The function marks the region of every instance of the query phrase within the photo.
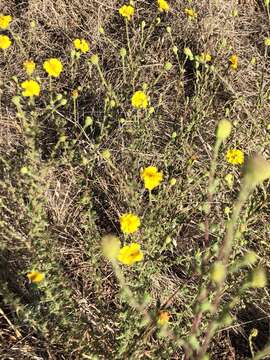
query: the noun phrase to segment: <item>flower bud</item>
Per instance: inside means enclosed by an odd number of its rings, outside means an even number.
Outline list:
[[[262,288],[266,286],[267,284],[267,278],[265,270],[262,268],[258,268],[254,270],[251,276],[251,287],[256,288]]]
[[[85,119],[84,126],[85,128],[91,126],[93,123],[93,119],[89,116],[88,115]]]
[[[91,56],[90,60],[93,65],[98,65],[99,63],[99,58],[97,54],[95,54]]]
[[[226,268],[224,264],[220,261],[218,261],[214,263],[211,270],[211,280],[216,283],[218,284],[222,282],[225,279],[226,275]]]
[[[223,141],[229,137],[231,132],[232,126],[231,122],[225,119],[224,119],[220,121],[219,121],[216,133],[217,138]]]
[[[124,58],[125,56],[126,58],[127,52],[125,48],[121,48],[120,51],[120,56]]]
[[[170,181],[170,185],[173,186],[176,184],[177,180],[175,178],[171,178]]]
[[[99,33],[103,35],[105,34],[105,31],[103,27],[101,25],[99,28]]]
[[[255,154],[257,155],[254,155],[250,158],[249,159],[245,168],[244,174],[245,174],[244,178],[247,183],[252,187],[254,187],[261,183],[269,178],[270,178],[270,161],[265,160],[261,155]]]
[[[24,175],[28,174],[29,171],[27,167],[25,166],[21,168],[20,171],[21,175]]]
[[[172,49],[173,52],[176,56],[178,52],[178,47],[174,45]]]
[[[249,265],[253,265],[254,264],[257,262],[258,258],[255,252],[254,251],[250,251],[246,253],[244,257],[244,262]]]
[[[167,72],[168,71],[172,68],[173,65],[169,62],[166,62],[164,66],[164,68]]]
[[[103,151],[101,155],[102,155],[103,159],[108,160],[111,156],[111,152],[107,149]]]
[[[264,39],[265,46],[270,46],[270,38],[265,38],[265,41]]]
[[[110,260],[115,260],[118,255],[120,248],[121,244],[119,238],[113,235],[107,235],[102,238],[102,251],[105,257],[106,257]]]
[[[188,48],[184,48],[184,54],[190,59],[188,60],[193,60],[194,58],[192,51],[191,52],[190,48],[186,47]]]

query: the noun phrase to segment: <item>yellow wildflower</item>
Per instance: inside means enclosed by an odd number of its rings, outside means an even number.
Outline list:
[[[169,317],[170,317],[168,312],[166,311],[162,311],[159,315],[158,319],[157,321],[158,325],[162,326],[166,325],[169,321]]]
[[[43,67],[48,74],[49,75],[53,77],[59,77],[59,76],[63,69],[63,66],[60,60],[56,58],[50,58],[43,63]]]
[[[148,98],[146,94],[142,91],[136,91],[133,95],[131,100],[132,104],[135,108],[139,108],[146,109],[146,108],[148,105]]]
[[[122,15],[125,19],[126,17],[129,22],[134,14],[134,7],[130,5],[123,5],[119,10],[120,15]]]
[[[12,16],[8,15],[3,15],[5,14],[0,13],[0,29],[7,29],[9,25],[12,20]]]
[[[89,50],[89,46],[88,42],[84,39],[75,39],[73,42],[73,44],[75,48],[75,49],[79,50],[83,53],[87,53]]]
[[[131,243],[130,245],[124,246],[124,247],[120,249],[117,259],[122,263],[126,265],[132,265],[136,262],[138,262],[142,260],[143,258],[143,254],[140,248],[140,245],[136,243]]]
[[[206,62],[204,63],[209,62],[212,60],[212,56],[208,53],[206,53],[202,52],[199,57],[199,60],[202,62]]]
[[[144,184],[145,188],[151,191],[152,190],[160,184],[163,179],[163,173],[158,171],[157,167],[153,166],[149,166],[142,170],[140,176],[141,174],[141,178],[144,182]]]
[[[29,76],[33,73],[36,67],[36,66],[35,62],[31,60],[28,60],[24,62],[23,65],[26,72]]]
[[[21,85],[21,86],[24,90],[22,93],[22,95],[26,97],[39,96],[40,92],[40,85],[34,80],[25,80]]]
[[[230,163],[236,165],[240,165],[244,163],[244,155],[243,151],[242,151],[238,149],[229,149],[227,152],[226,156],[226,160]]]
[[[197,17],[197,13],[191,8],[185,8],[184,13],[185,11],[185,13],[188,17],[188,18],[192,20],[193,19]]]
[[[170,9],[170,7],[167,1],[165,0],[157,0],[158,5],[159,7],[159,11],[164,12],[168,12]]]
[[[45,276],[46,275],[38,271],[32,271],[28,273],[27,276],[30,282],[34,283],[38,283],[44,280]]]
[[[123,214],[120,218],[120,227],[122,232],[126,234],[130,234],[136,232],[140,226],[141,223],[139,217],[136,215],[132,213],[125,213],[127,214]]]
[[[236,70],[238,67],[238,56],[235,54],[233,54],[229,59],[230,63],[231,63],[230,65],[231,69]]]
[[[12,45],[10,38],[8,36],[4,35],[0,35],[0,49],[3,49],[4,50],[10,47],[11,43]]]

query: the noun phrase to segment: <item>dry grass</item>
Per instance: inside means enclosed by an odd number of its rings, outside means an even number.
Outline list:
[[[165,303],[171,315],[171,327],[179,338],[188,336],[194,315],[192,304],[197,293],[200,276],[199,266],[205,250],[203,225],[209,171],[217,123],[225,117],[234,123],[232,135],[222,148],[217,169],[219,188],[212,205],[209,249],[213,250],[211,261],[215,258],[215,249],[221,243],[227,218],[223,209],[231,207],[240,189],[241,170],[226,163],[224,156],[228,148],[240,148],[248,155],[258,152],[269,158],[269,109],[270,93],[269,50],[265,51],[264,38],[269,36],[269,19],[262,1],[201,1],[192,3],[199,15],[196,21],[188,21],[183,11],[190,4],[186,1],[171,1],[173,12],[160,16],[160,24],[153,27],[144,48],[140,47],[143,19],[146,24],[145,33],[158,13],[155,1],[137,0],[134,21],[129,25],[130,43],[134,69],[127,65],[125,82],[119,51],[121,47],[128,48],[124,20],[118,15],[119,1],[40,0],[18,1],[5,0],[0,6],[0,12],[14,16],[13,32],[21,35],[21,45],[15,42],[5,54],[0,53],[0,123],[1,215],[0,280],[4,284],[0,296],[0,358],[8,359],[182,359],[183,348],[145,328],[140,317],[124,298],[111,265],[100,252],[100,240],[103,235],[113,233],[120,236],[119,215],[128,211],[136,212],[143,221],[142,230],[131,239],[141,244],[145,254],[145,263],[124,270],[127,281],[141,302],[148,300],[147,309],[154,314]],[[208,349],[212,359],[248,359],[251,355],[248,339],[253,326],[259,330],[254,347],[256,353],[269,343],[269,287],[240,294],[239,304],[229,311],[234,319],[234,324],[220,328]],[[269,269],[269,182],[255,190],[243,212],[231,259],[232,264],[252,248],[258,255],[260,264]],[[21,93],[12,76],[17,76],[20,84],[25,78],[22,62],[31,57],[39,66],[37,73],[43,86],[44,97],[36,102],[35,112],[37,116],[34,131],[36,158],[32,158],[26,130],[11,99]],[[95,67],[89,67],[88,56],[81,57],[72,76],[70,55],[72,40],[77,37],[89,40],[91,55],[98,53],[103,74],[119,98],[121,106],[108,109],[104,104],[109,96],[101,82]],[[53,84],[52,93],[62,95],[69,101],[52,116],[46,109],[49,99],[49,83],[41,65],[48,57],[60,57],[64,64],[64,73]],[[154,192],[151,203],[139,177],[140,168],[154,164],[165,174],[163,185]],[[155,112],[151,115],[131,110],[129,97],[146,82]],[[205,51],[211,54],[213,68],[201,67],[198,76],[191,61],[186,61],[183,51],[188,46],[195,55]],[[245,268],[236,274],[231,274],[224,290],[222,305],[238,294],[239,287],[249,270]],[[32,289],[24,274],[36,266],[46,273],[46,285]],[[234,52],[240,58],[238,71],[230,70],[228,59]],[[79,95],[75,118],[71,93],[78,85],[83,88]],[[231,191],[223,178],[229,172],[235,175],[235,184]],[[33,166],[33,177],[21,176],[20,169],[24,166]],[[93,118],[93,125],[80,134],[86,115]],[[106,148],[111,155],[109,162],[101,155]],[[173,65],[170,71],[162,71],[167,60]],[[172,49],[174,45],[178,47],[179,65]],[[64,134],[68,139],[59,145],[59,137]],[[176,186],[169,185],[170,178],[177,178]],[[98,31],[101,25],[105,30],[105,36]],[[231,16],[236,8],[238,16]]]

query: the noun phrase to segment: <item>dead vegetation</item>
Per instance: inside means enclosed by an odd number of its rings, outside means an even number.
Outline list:
[[[0,53],[0,170],[1,215],[0,278],[0,358],[5,359],[181,359],[185,352],[170,339],[160,338],[156,331],[145,329],[141,318],[123,297],[111,265],[103,258],[100,249],[100,238],[109,232],[120,236],[119,214],[134,210],[143,220],[143,229],[132,238],[141,244],[146,253],[144,265],[125,270],[127,281],[142,303],[147,299],[149,311],[155,313],[165,304],[171,315],[171,324],[179,338],[188,336],[193,317],[192,304],[198,289],[200,263],[205,250],[203,225],[208,177],[217,124],[224,116],[233,122],[232,135],[221,151],[217,169],[219,185],[210,216],[210,245],[214,250],[221,243],[227,218],[223,211],[235,200],[240,187],[241,169],[226,164],[225,153],[227,148],[241,148],[247,156],[257,151],[269,159],[269,107],[270,95],[269,48],[265,49],[264,38],[269,36],[269,17],[262,1],[193,1],[192,5],[198,13],[196,21],[188,21],[183,8],[190,6],[188,1],[171,1],[172,13],[159,14],[155,1],[135,0],[135,16],[129,27],[130,45],[127,40],[124,22],[118,12],[120,1],[40,0],[17,1],[5,0],[0,5],[0,12],[14,16],[11,36],[15,43],[4,55]],[[240,294],[239,304],[230,310],[234,323],[220,329],[210,346],[209,354],[212,359],[246,359],[251,357],[249,337],[253,327],[259,330],[254,347],[255,354],[269,344],[269,287]],[[259,263],[269,270],[269,182],[255,190],[243,212],[231,261],[240,258],[250,249],[258,254]],[[11,99],[20,92],[18,84],[25,79],[22,63],[29,57],[39,64],[36,75],[43,87],[44,97],[36,101],[36,119],[33,127],[36,155],[31,152],[26,130]],[[65,67],[61,78],[52,83],[53,95],[62,94],[68,103],[52,115],[46,107],[49,103],[49,84],[41,62],[50,57],[61,58]],[[165,175],[162,187],[154,191],[152,203],[142,186],[139,174],[140,168],[155,164]],[[142,88],[144,83],[148,84],[154,114],[135,113],[130,107],[130,99],[134,91]],[[81,57],[72,74],[70,56],[72,42],[75,37],[86,39],[90,45],[90,55]],[[88,64],[88,57],[97,52],[105,79],[119,99],[121,106],[109,106],[111,99],[95,68]],[[202,67],[198,75],[192,61],[187,60],[183,52],[188,46],[194,54],[211,53],[213,67]],[[223,305],[232,296],[237,296],[237,289],[249,271],[245,267],[240,274],[233,274],[225,286]],[[48,289],[31,287],[27,282],[26,273],[36,266],[46,273]],[[130,47],[133,63],[125,65],[126,75],[124,79],[119,49]],[[233,53],[239,56],[239,69],[231,71],[228,59]],[[227,187],[223,177],[230,172],[236,177],[233,189]],[[71,92],[81,86],[75,112]],[[21,167],[32,166],[33,176],[22,176]],[[82,131],[86,116],[93,118],[93,124]],[[142,45],[142,21],[145,21],[144,34],[149,34]],[[104,158],[103,150],[110,150],[110,159]],[[173,65],[169,71],[163,69],[167,61]],[[178,47],[178,59],[173,50],[173,45]],[[169,185],[172,178],[176,178],[176,186]],[[14,34],[20,34],[21,40],[16,42]],[[62,135],[67,140],[58,142]]]

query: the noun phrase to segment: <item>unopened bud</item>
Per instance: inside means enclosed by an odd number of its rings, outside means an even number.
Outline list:
[[[119,238],[113,235],[107,235],[102,238],[102,249],[104,256],[108,258],[110,260],[114,260],[117,258],[120,248],[121,244]]]
[[[225,119],[224,119],[220,121],[219,121],[216,134],[217,138],[223,141],[230,136],[231,131],[232,127],[232,126],[231,122]]]
[[[92,64],[97,65],[99,64],[99,58],[97,54],[95,54],[91,56],[90,60]]]
[[[250,158],[249,159],[246,166],[244,171],[245,175],[244,177],[247,183],[252,187],[254,187],[261,183],[269,178],[270,178],[270,161],[265,160],[261,155],[255,155]]]
[[[220,261],[218,261],[214,263],[211,270],[211,280],[214,282],[218,284],[222,282],[225,278],[226,274],[226,268],[224,264]]]

